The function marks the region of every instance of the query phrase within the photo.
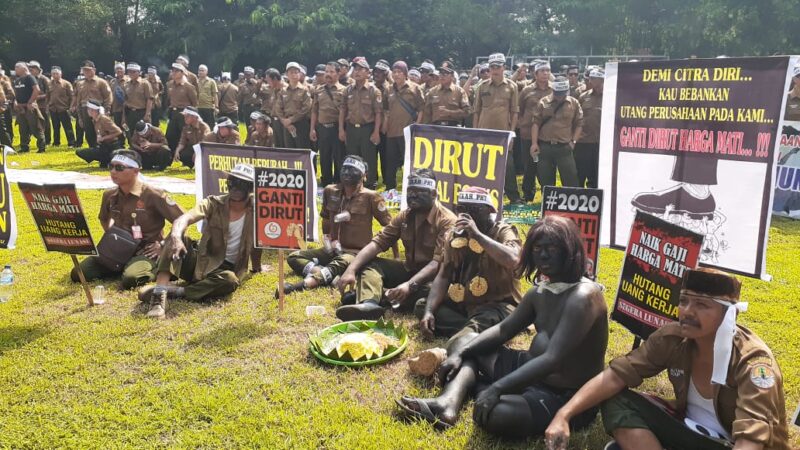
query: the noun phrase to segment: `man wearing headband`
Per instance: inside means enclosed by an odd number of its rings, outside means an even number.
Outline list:
[[[198,87],[198,76],[189,70],[189,57],[186,55],[177,55],[175,63],[183,66],[186,77],[188,82],[196,88]]]
[[[427,97],[428,92],[435,86],[438,80],[434,77],[435,67],[432,61],[428,59],[425,59],[417,71],[422,75],[420,77],[421,87],[423,94]]]
[[[463,125],[463,120],[470,112],[470,106],[466,92],[459,86],[453,82],[453,69],[446,66],[440,67],[440,84],[430,89],[426,97],[423,116],[423,123],[444,126],[459,127]]]
[[[37,81],[40,91],[36,101],[39,109],[44,119],[44,128],[45,144],[49,146],[52,141],[52,135],[49,110],[48,109],[48,101],[47,101],[50,85],[50,79],[43,74],[41,66],[38,61],[30,61],[28,65],[31,74]]]
[[[418,69],[412,68],[408,71],[408,80],[418,85],[421,83],[421,73]],[[419,88],[422,90],[422,87]]]
[[[80,83],[80,87],[76,87],[71,110],[73,114],[77,114],[78,123],[84,131],[88,147],[97,147],[97,136],[94,129],[93,123],[88,111],[87,102],[91,99],[98,100],[107,112],[111,106],[112,99],[111,90],[107,82],[96,74],[96,69],[95,64],[91,61],[87,60],[83,62],[81,70],[84,78]]]
[[[602,70],[594,69],[590,73],[586,86],[592,86],[582,94],[579,99],[583,113],[583,125],[581,135],[576,144],[573,155],[575,160],[579,187],[598,188],[599,143],[604,83],[604,74]]]
[[[250,123],[249,115],[254,111],[260,110],[262,106],[259,96],[261,85],[261,81],[255,78],[255,71],[253,67],[247,66],[244,69],[244,80],[239,86],[238,97],[241,120],[246,122],[249,127]]]
[[[394,63],[392,72],[393,83],[384,97],[384,119],[382,125],[383,131],[386,136],[385,169],[383,175],[386,191],[396,190],[397,186],[396,178],[398,169],[402,166],[405,150],[404,128],[410,124],[422,121],[422,112],[425,102],[421,89],[417,84],[407,80],[408,66],[404,61],[398,61]]]
[[[55,66],[51,67],[51,75],[50,88],[48,92],[48,107],[52,124],[53,143],[56,147],[61,145],[61,128],[63,127],[67,140],[68,146],[74,148],[75,146],[75,137],[72,125],[72,119],[69,112],[73,96],[73,85],[62,77],[61,67]]]
[[[553,92],[542,99],[534,108],[531,130],[531,145],[529,150],[532,158],[538,158],[537,169],[538,176],[541,186],[555,186],[557,168],[563,187],[577,187],[577,174],[573,152],[576,143],[581,134],[583,118],[583,114],[579,101],[569,95],[569,83],[564,77],[559,77],[552,84]]]
[[[171,165],[172,157],[166,139],[160,129],[156,126],[141,120],[134,125],[133,132],[130,140],[131,148],[141,155],[142,163],[142,168],[148,170],[163,170]]]
[[[525,202],[533,202],[537,189],[536,183],[537,173],[537,165],[530,153],[531,142],[531,130],[533,119],[533,114],[540,100],[553,92],[550,83],[551,67],[549,62],[543,61],[534,65],[534,80],[523,89],[519,94],[520,124],[520,136],[521,144],[520,148],[524,155],[525,168],[522,185],[522,197]]]
[[[289,62],[286,67],[286,72],[288,79],[288,85],[283,88],[276,100],[275,112],[284,129],[283,136],[285,148],[301,148],[306,149],[311,148],[310,133],[310,119],[312,103],[311,95],[305,84],[301,83],[302,67],[296,62]]]
[[[247,164],[237,164],[228,174],[227,182],[228,194],[208,197],[194,208],[176,219],[157,263],[156,285],[138,290],[140,302],[149,302],[150,308],[146,317],[160,319],[166,317],[167,299],[185,298],[191,301],[201,301],[228,296],[238,289],[247,272],[248,264],[252,266],[251,272],[258,273],[269,269],[260,265],[261,250],[254,248],[253,189],[255,174],[254,168]],[[205,221],[199,243],[184,234],[189,226],[201,220]],[[169,282],[176,279],[186,281],[185,286],[178,286]]]
[[[264,147],[273,147],[273,132],[270,126],[270,117],[259,111],[254,111],[250,117],[252,126],[248,128],[246,143],[246,145]]]
[[[442,259],[446,236],[456,221],[455,215],[437,200],[437,187],[434,173],[428,169],[419,169],[410,173],[405,190],[409,207],[394,217],[389,224],[358,253],[339,280],[339,289],[342,294],[353,288],[355,292],[355,304],[347,304],[337,309],[337,317],[344,321],[365,319],[374,320],[382,316],[384,312],[381,302],[385,297],[394,307],[410,309],[418,299],[427,296],[427,284],[435,277]],[[396,244],[401,240],[406,250],[404,262],[377,256]],[[353,294],[343,295],[343,303],[351,301]],[[384,294],[384,286],[389,288]]]
[[[608,335],[607,308],[600,286],[584,277],[586,255],[578,226],[569,218],[549,216],[533,224],[520,253],[517,274],[534,280],[534,285],[510,314],[472,339],[450,347],[447,358],[439,368],[438,375],[444,387],[440,395],[432,399],[401,398],[398,404],[405,414],[427,420],[442,429],[454,424],[469,395],[476,394],[473,412],[474,423],[491,434],[510,439],[541,436],[557,410],[589,379],[603,369]],[[448,288],[458,299],[463,291],[464,299],[475,299],[475,292],[491,295],[495,288],[510,296],[509,287],[496,284],[489,280],[470,280],[468,285]],[[525,333],[532,324],[537,332],[528,350],[513,349],[504,345],[521,333]],[[498,243],[484,239],[479,246],[469,243],[466,252],[503,250]],[[590,425],[597,414],[597,408],[575,418],[575,427],[582,428]],[[497,253],[506,271],[510,253]],[[459,246],[463,243],[453,239],[449,244]]]
[[[735,449],[789,450],[782,375],[770,348],[750,330],[736,323],[737,313],[746,310],[746,304],[739,302],[741,283],[731,275],[714,269],[703,268],[686,271],[679,301],[679,321],[667,324],[652,334],[641,346],[625,355],[612,360],[604,371],[586,383],[556,415],[545,434],[551,449],[566,449],[569,436],[569,421],[582,411],[604,402],[602,407],[603,421],[606,430],[617,442],[607,445],[607,449]],[[642,395],[627,389],[639,386],[644,379],[653,377],[666,370],[677,400],[668,402],[655,397]]]
[[[27,64],[23,62],[18,62],[15,66],[15,72],[16,78],[13,85],[15,93],[14,109],[20,131],[20,143],[19,152],[29,152],[31,134],[36,137],[38,150],[40,153],[45,151],[46,146],[44,132],[44,119],[38,106],[37,99],[41,92],[36,78],[30,74]]]
[[[216,119],[216,113],[218,110],[218,86],[215,80],[208,77],[208,69],[206,65],[201,64],[198,69],[198,79],[197,83],[198,97],[198,110],[204,122],[208,124],[214,123]]]
[[[345,87],[338,82],[337,62],[333,61],[324,66],[324,73],[317,76],[324,80],[322,84],[314,89],[312,97],[310,140],[317,143],[317,148],[320,158],[320,172],[322,185],[326,186],[333,183],[340,178],[342,162],[344,158],[344,144],[338,139],[338,120],[343,101]]]
[[[152,115],[153,99],[152,87],[146,79],[141,78],[141,67],[136,63],[128,63],[127,69],[129,80],[124,86],[125,96],[125,106],[124,111],[125,123],[127,127],[128,141],[130,143],[134,128],[139,121],[144,121],[152,124]]]
[[[188,81],[185,67],[179,63],[173,63],[170,75],[171,80],[167,84],[169,122],[166,131],[166,137],[171,150],[176,158],[179,153],[178,148],[183,133],[185,115],[183,113],[186,109],[191,107],[196,113],[199,119],[199,113],[196,108],[198,103],[197,92],[196,87]],[[204,135],[208,131],[204,131],[200,138]]]
[[[185,167],[194,168],[194,159],[195,153],[193,147],[204,139],[211,131],[209,127],[200,117],[199,113],[196,108],[190,106],[185,108],[181,113],[184,124],[176,150],[173,156],[175,162],[180,161]]]
[[[157,73],[157,69],[154,65],[147,69],[146,79],[151,87],[151,98],[152,104],[151,115],[151,119],[150,123],[159,126],[163,115],[163,105],[162,98],[164,94],[164,85]]]
[[[205,135],[202,140],[203,142],[220,143],[240,145],[241,141],[237,125],[229,118],[225,116],[220,116],[216,121],[213,130]]]
[[[113,118],[114,123],[121,129],[126,129],[124,116],[125,106],[125,86],[128,80],[125,63],[121,62],[116,62],[114,66],[114,76],[109,83],[112,93],[112,103],[110,113]],[[124,145],[125,137],[123,137],[123,147]]]
[[[296,274],[304,277],[304,280],[296,284],[287,284],[284,292],[290,292],[330,285],[333,279],[342,274],[358,252],[373,240],[373,219],[377,220],[382,227],[389,224],[391,217],[382,197],[375,191],[365,188],[363,184],[368,168],[361,157],[351,155],[344,160],[339,183],[326,186],[323,193],[321,214],[323,235],[323,247],[318,249],[299,251],[289,254],[288,263]]]
[[[114,271],[102,263],[99,257],[91,256],[81,261],[80,266],[87,281],[114,276],[121,276],[121,287],[125,291],[155,280],[156,259],[160,253],[165,221],[174,222],[184,211],[162,190],[149,185],[141,181],[140,176],[141,160],[139,154],[132,150],[120,149],[113,152],[109,166],[111,179],[117,186],[103,192],[98,220],[105,231],[114,226],[124,229],[139,241],[137,252],[125,265],[122,271]],[[73,268],[71,278],[73,282],[80,282],[78,271]]]
[[[231,82],[231,74],[228,72],[222,72],[218,89],[218,101],[219,115],[226,116],[236,123],[238,124],[239,111],[238,98],[239,87],[235,84]]]
[[[785,109],[784,120],[793,121],[800,121],[800,65],[791,68],[793,74],[792,81],[793,85],[791,90],[787,95],[786,105]]]
[[[101,168],[107,167],[111,157],[111,153],[115,150],[122,147],[124,143],[124,136],[123,132],[106,113],[105,109],[98,100],[90,99],[86,105],[90,119],[93,121],[93,129],[96,137],[97,143],[96,147],[84,148],[76,150],[76,155],[88,163],[95,161],[99,162]]]
[[[383,108],[381,91],[369,81],[370,67],[365,57],[355,57],[353,61],[353,71],[352,76],[355,82],[347,86],[345,90],[343,103],[338,120],[339,128],[339,139],[345,143],[347,155],[357,155],[364,159],[369,167],[377,167],[377,146],[380,142],[380,132]],[[377,170],[373,170],[368,173],[366,186],[371,189],[377,189]]]

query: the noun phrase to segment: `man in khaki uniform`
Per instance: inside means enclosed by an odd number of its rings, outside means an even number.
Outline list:
[[[157,73],[157,68],[154,66],[150,66],[147,70],[146,78],[151,87],[152,110],[151,111],[151,123],[159,127],[163,115],[163,103],[162,99],[164,94],[164,85]]]
[[[274,147],[273,132],[270,126],[270,117],[259,111],[254,111],[251,115],[251,127],[249,128],[245,144],[250,146],[269,147]]]
[[[282,89],[275,101],[275,107],[276,116],[281,123],[283,130],[283,143],[286,148],[302,148],[311,149],[310,134],[310,117],[312,105],[312,98],[307,87],[301,80],[303,70],[301,65],[296,62],[289,62],[286,67],[286,75],[290,83]]]
[[[115,124],[127,133],[124,117],[125,103],[125,86],[128,81],[125,64],[121,62],[116,62],[114,67],[115,75],[109,84],[112,94],[112,100],[111,115]],[[124,146],[125,137],[123,137],[123,144]]]
[[[52,133],[47,98],[50,87],[50,79],[43,74],[40,63],[34,60],[29,62],[29,66],[30,72],[36,79],[40,89],[40,93],[37,99],[37,105],[44,119],[44,128],[45,144],[48,145],[52,142]]]
[[[266,73],[266,77],[267,85],[266,89],[262,89],[262,112],[271,118],[270,126],[273,131],[274,146],[277,148],[286,148],[286,144],[284,140],[284,128],[278,115],[279,98],[285,86],[280,72],[274,68],[269,68]]]
[[[216,81],[208,76],[208,66],[201,64],[198,69],[198,79],[197,83],[198,97],[198,110],[204,122],[209,124],[216,122],[216,112],[219,110],[218,105],[218,87]]]
[[[73,98],[73,88],[72,84],[62,78],[62,72],[60,66],[53,66],[51,69],[51,77],[50,88],[47,95],[47,101],[52,123],[53,137],[53,143],[56,147],[61,145],[61,128],[63,127],[67,141],[69,147],[75,147],[75,136],[72,124],[72,119],[69,113]]]
[[[186,70],[184,66],[178,63],[173,63],[171,73],[171,80],[167,83],[167,87],[169,103],[169,121],[166,133],[166,137],[170,147],[176,156],[178,155],[177,148],[181,138],[185,115],[181,113],[187,108],[192,107],[195,112],[198,104],[196,87],[189,82],[186,76]]]
[[[219,143],[223,143],[235,145],[240,145],[241,141],[237,125],[229,118],[225,116],[220,116],[216,121],[213,130],[205,135],[202,140],[204,142]]]
[[[38,105],[37,100],[41,92],[37,79],[31,74],[26,63],[22,62],[18,62],[15,66],[15,70],[16,78],[13,85],[15,93],[14,111],[15,111],[20,132],[20,140],[19,153],[29,152],[30,140],[31,135],[35,135],[37,142],[38,152],[43,153],[46,147],[44,132],[44,119]]]
[[[97,145],[94,147],[76,150],[76,155],[88,163],[95,161],[99,162],[101,168],[107,167],[113,151],[122,147],[124,140],[123,132],[106,113],[105,109],[97,100],[89,100],[86,105],[89,112],[89,117],[93,120],[94,131],[97,138]]]
[[[186,77],[190,84],[197,88],[198,86],[198,79],[197,75],[192,72],[189,68],[189,60],[188,56],[184,55],[179,55],[176,59],[175,63],[177,63],[183,66]]]
[[[156,282],[154,287],[139,289],[139,301],[151,303],[147,317],[161,319],[166,315],[167,299],[185,298],[191,301],[200,301],[228,296],[237,290],[247,273],[248,263],[252,266],[251,273],[258,273],[269,269],[260,265],[261,250],[254,248],[253,190],[255,171],[252,166],[238,163],[228,175],[228,194],[219,196],[209,196],[194,208],[176,219],[164,248],[158,260]],[[195,241],[185,235],[187,227],[201,220],[205,221],[200,242]],[[170,279],[183,279],[189,283],[182,287],[170,284]]]
[[[111,90],[107,82],[101,78],[96,76],[96,65],[91,61],[87,60],[82,63],[82,74],[84,78],[81,82],[79,87],[75,89],[75,94],[72,107],[72,112],[78,114],[78,121],[84,131],[88,147],[96,147],[98,143],[92,120],[88,113],[87,102],[91,99],[98,100],[105,111],[109,111],[112,103],[112,97]]]
[[[337,62],[329,62],[325,67],[324,75],[318,75],[324,82],[314,90],[312,99],[310,141],[317,143],[320,160],[320,166],[321,182],[323,186],[328,186],[340,177],[341,166],[344,159],[344,146],[338,136],[338,120],[343,101],[345,87],[338,82]]]
[[[237,124],[238,122],[239,111],[238,108],[238,94],[239,88],[235,84],[231,83],[231,76],[230,72],[223,72],[221,76],[221,82],[218,88],[218,96],[219,114],[228,117]]]
[[[446,236],[455,224],[456,217],[450,210],[438,202],[435,175],[429,169],[420,169],[410,174],[405,191],[409,207],[394,217],[388,225],[359,252],[339,279],[339,289],[343,293],[355,287],[355,304],[347,304],[337,309],[337,317],[343,321],[358,320],[376,320],[385,313],[380,303],[384,296],[396,307],[412,307],[418,299],[427,296],[427,284],[435,277],[443,257],[443,248]],[[382,258],[377,256],[401,240],[405,249],[405,262]],[[390,288],[384,294],[384,286]],[[350,297],[345,295],[343,303]]]
[[[530,148],[531,156],[539,158],[538,165],[538,177],[542,186],[556,186],[556,169],[558,169],[563,187],[578,187],[577,174],[573,152],[576,143],[582,132],[583,113],[578,100],[568,95],[569,91],[568,81],[562,77],[558,77],[553,83],[553,93],[543,98],[536,107],[534,111],[531,133],[532,144]]]
[[[392,73],[394,82],[383,97],[384,109],[384,118],[382,126],[387,137],[386,147],[387,171],[383,177],[387,191],[396,190],[397,186],[396,178],[398,169],[403,165],[405,150],[404,128],[413,123],[422,121],[422,113],[425,102],[420,87],[415,83],[408,81],[407,77],[409,70],[405,61],[398,61],[393,64]]]
[[[425,60],[420,66],[418,70],[420,74],[421,89],[426,97],[429,91],[429,90],[436,86],[438,79],[435,75],[436,70],[433,62],[429,60]]]
[[[372,68],[372,79],[373,83],[380,92],[382,100],[385,104],[388,89],[391,85],[390,72],[392,71],[387,60],[379,59]],[[390,162],[386,153],[387,136],[382,125],[379,130],[379,142],[376,147],[376,151],[378,156],[380,172],[382,176],[384,185],[389,183],[386,176],[390,171]],[[385,114],[381,121],[385,123]]]
[[[444,126],[454,126],[459,127],[463,125],[463,121],[469,114],[470,107],[467,94],[461,87],[454,83],[453,76],[454,71],[449,67],[443,67],[439,68],[440,76],[440,84],[429,90],[425,100],[425,104],[423,118],[423,123]]]
[[[551,65],[545,61],[534,66],[534,78],[533,82],[524,87],[519,95],[520,133],[521,146],[520,151],[524,153],[525,168],[522,186],[522,195],[525,202],[532,202],[536,193],[537,163],[530,154],[531,140],[531,130],[534,111],[540,100],[553,92],[550,86]]]
[[[6,122],[4,116],[8,108],[10,103],[7,98],[6,93],[4,86],[0,86],[0,145],[12,147],[12,142],[11,138],[6,130]],[[0,83],[4,82],[4,79],[0,78]],[[5,75],[0,75],[1,78]],[[2,72],[1,68],[0,72]]]
[[[710,450],[741,449],[789,450],[782,374],[772,351],[755,333],[736,323],[737,312],[745,311],[747,305],[740,302],[741,283],[731,275],[714,269],[702,268],[686,271],[679,301],[679,321],[664,325],[648,337],[643,344],[626,355],[613,359],[604,371],[587,382],[556,414],[546,432],[548,449],[567,449],[570,419],[581,412],[602,403],[603,425],[616,441],[605,448],[646,450],[666,448]],[[669,402],[653,396],[644,396],[630,390],[666,370],[676,398]]]
[[[0,114],[0,121],[4,121],[4,128],[8,134],[9,142],[13,141],[14,136],[13,123],[13,114],[14,90],[10,79],[0,62],[0,90],[3,90],[5,97],[5,101],[3,105],[3,110]],[[11,146],[10,142],[8,145]]]
[[[127,64],[128,81],[124,86],[125,99],[124,108],[124,116],[127,129],[128,142],[130,143],[131,135],[133,134],[135,125],[140,121],[151,122],[152,120],[153,97],[152,88],[149,82],[145,79],[141,78],[141,66],[134,62]]]
[[[577,65],[570,65],[567,69],[566,74],[570,87],[570,93],[569,95],[577,99],[578,99],[583,92],[584,92],[586,87],[585,84],[580,81],[579,77],[580,73]]]
[[[583,120],[582,133],[575,146],[574,154],[578,180],[578,187],[598,188],[599,142],[601,122],[604,80],[604,72],[598,69],[593,69],[589,76],[589,83],[592,87],[581,95],[579,99],[583,113]]]
[[[185,167],[194,168],[194,146],[202,141],[207,134],[211,131],[208,125],[203,121],[195,107],[187,106],[181,113],[183,117],[184,125],[182,129],[180,138],[173,157],[175,162],[180,161]]]
[[[363,184],[368,168],[360,157],[352,155],[345,159],[342,170],[340,183],[328,185],[324,188],[321,213],[324,247],[317,249],[296,251],[289,255],[287,261],[295,274],[303,276],[304,280],[296,284],[287,284],[285,288],[286,293],[330,285],[333,279],[342,274],[358,252],[366,246],[373,238],[372,227],[374,218],[383,226],[389,225],[391,217],[382,197],[375,191],[365,188]]]
[[[355,81],[354,84],[348,85],[345,90],[345,100],[342,106],[339,117],[339,139],[345,143],[347,155],[357,155],[364,159],[368,167],[377,167],[377,152],[376,147],[380,140],[379,131],[381,126],[383,105],[380,90],[368,82],[370,67],[365,57],[356,57],[353,61],[353,69],[352,76]],[[377,175],[374,170],[369,172],[366,186],[373,190],[377,188]]]
[[[117,186],[103,192],[98,219],[104,230],[108,230],[112,225],[128,231],[136,238],[140,240],[136,253],[126,264],[121,272],[117,272],[105,266],[97,256],[90,256],[81,261],[80,266],[87,281],[112,276],[121,276],[121,289],[130,289],[154,280],[155,276],[156,259],[161,251],[161,244],[165,222],[174,222],[184,211],[162,190],[143,183],[139,178],[141,163],[139,154],[132,150],[119,149],[112,154],[110,165],[110,178]],[[73,282],[80,282],[77,270],[72,269],[71,278]]]
[[[489,56],[490,78],[479,85],[476,91],[475,103],[473,107],[473,123],[476,128],[481,128],[510,131],[516,129],[519,109],[518,91],[515,83],[504,77],[505,57],[502,53],[495,53]],[[510,201],[517,204],[521,201],[518,191],[513,155],[509,154],[507,158],[505,184],[504,190]]]
[[[156,126],[141,120],[133,126],[134,131],[130,139],[131,149],[140,154],[142,161],[142,168],[147,169],[163,170],[171,165],[172,157],[166,139],[160,129]]]
[[[261,110],[261,102],[259,97],[259,93],[261,86],[261,82],[254,77],[255,71],[253,67],[247,66],[244,69],[245,79],[239,86],[238,95],[240,119],[250,126],[249,117],[253,111]]]

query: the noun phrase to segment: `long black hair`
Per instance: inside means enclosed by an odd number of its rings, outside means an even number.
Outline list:
[[[521,252],[517,270],[518,276],[522,276],[529,280],[538,277],[538,269],[533,262],[533,245],[541,237],[548,236],[564,249],[565,255],[564,262],[559,272],[564,274],[564,282],[577,282],[584,276],[587,266],[587,260],[584,246],[578,226],[570,219],[558,216],[547,216],[533,224],[528,232]]]

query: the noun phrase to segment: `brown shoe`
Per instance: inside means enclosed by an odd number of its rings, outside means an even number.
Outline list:
[[[153,291],[155,288],[155,284],[150,286],[143,286],[138,289],[138,298],[140,302],[144,303],[150,301],[152,297]]]
[[[146,316],[149,318],[158,319],[164,319],[166,314],[167,302],[167,291],[162,291],[157,295],[154,293],[151,297],[150,304],[150,308]]]

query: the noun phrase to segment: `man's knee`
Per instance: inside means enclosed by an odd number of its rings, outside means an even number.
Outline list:
[[[288,264],[295,274],[299,275],[303,275],[303,270],[309,259],[304,253],[303,251],[295,251],[288,255],[287,260]]]
[[[507,438],[521,438],[533,435],[542,435],[550,420],[533,420],[527,402],[520,396],[505,396],[486,415],[483,407],[476,404],[473,417],[476,424],[487,432],[494,435]]]
[[[240,280],[233,271],[226,270],[219,273],[217,277],[220,285],[220,290],[226,291],[229,290],[228,294],[233,292],[240,287]]]

